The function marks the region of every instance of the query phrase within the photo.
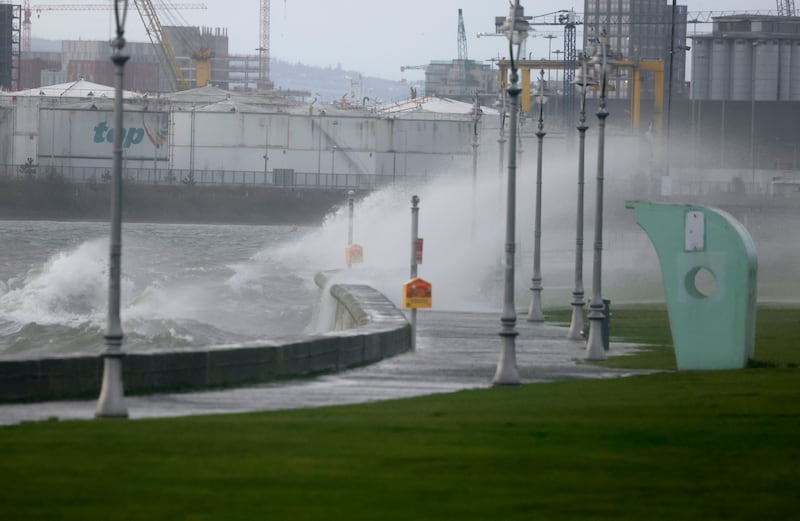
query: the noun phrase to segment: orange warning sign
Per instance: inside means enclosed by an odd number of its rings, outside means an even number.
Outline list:
[[[346,246],[345,257],[346,264],[349,266],[353,264],[359,264],[363,263],[363,249],[361,245],[355,244],[351,244]]]
[[[418,277],[404,283],[402,292],[403,298],[402,304],[404,308],[432,308],[432,284]]]

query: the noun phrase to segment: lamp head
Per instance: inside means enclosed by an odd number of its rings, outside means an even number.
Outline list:
[[[500,32],[504,33],[514,45],[519,45],[523,43],[527,37],[530,30],[530,25],[527,18],[524,14],[524,7],[519,4],[519,0],[515,0],[514,4],[510,6],[509,13],[506,19],[500,28]]]
[[[595,76],[594,77],[587,68],[581,67],[576,70],[574,79],[570,82],[581,92],[585,92],[593,89],[598,86],[598,82]]]

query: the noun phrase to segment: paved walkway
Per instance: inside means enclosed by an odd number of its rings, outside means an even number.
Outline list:
[[[272,383],[237,389],[127,397],[130,418],[146,418],[286,409],[355,403],[457,391],[463,389],[489,387],[495,372],[501,344],[498,334],[500,327],[499,314],[438,312],[420,311],[418,315],[418,331],[417,350],[370,366],[315,378]],[[521,380],[525,383],[580,378],[605,378],[629,375],[636,371],[611,369],[576,363],[585,356],[584,343],[566,340],[566,328],[545,324],[528,323],[522,315],[517,323],[517,359]],[[67,401],[6,405],[0,405],[0,425],[49,419],[93,419],[96,403],[94,399],[86,401]],[[611,353],[624,351],[624,346],[612,344]]]

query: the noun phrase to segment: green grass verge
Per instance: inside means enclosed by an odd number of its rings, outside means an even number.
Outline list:
[[[669,373],[598,381],[571,381],[472,391],[363,405],[252,414],[135,421],[116,420],[30,423],[0,429],[0,509],[3,519],[170,519],[345,519],[349,520],[452,519],[596,519],[600,520],[721,519],[797,519],[800,481],[800,371],[789,367],[797,358],[797,310],[759,310],[759,341],[767,341],[762,358],[783,366],[738,371]],[[631,340],[642,340],[656,334],[642,324],[630,324]],[[624,333],[625,309],[615,310],[616,335]]]
[[[644,347],[639,352],[622,356],[612,356],[605,362],[592,362],[604,366],[635,369],[676,369],[674,351],[666,307],[662,305],[641,305],[639,306],[623,306],[612,308],[611,334],[612,340],[640,344]],[[800,367],[800,310],[791,307],[769,306],[761,306],[757,309],[755,351],[750,367]],[[571,310],[563,309],[554,309],[547,312],[548,321],[568,325],[571,317]]]

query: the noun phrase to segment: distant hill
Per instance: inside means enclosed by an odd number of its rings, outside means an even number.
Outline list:
[[[305,65],[301,63],[292,63],[272,58],[270,66],[270,76],[276,88],[306,91],[310,92],[312,97],[317,97],[321,101],[336,101],[344,96],[363,103],[365,96],[370,103],[399,101],[410,97],[410,86],[403,82],[371,77],[361,77],[359,71],[343,70],[340,66],[332,67],[320,67]],[[38,52],[61,52],[61,41],[33,37],[32,42],[32,50]],[[362,85],[358,86],[359,78]],[[421,95],[423,89],[419,89]]]
[[[318,97],[322,101],[331,101],[338,100],[343,97],[352,98],[359,102],[370,101],[389,102],[402,100],[410,98],[410,86],[403,82],[371,77],[362,77],[358,71],[344,70],[340,67],[318,67],[305,65],[301,63],[290,63],[276,59],[272,59],[270,65],[270,76],[276,88],[303,90],[311,92],[313,97]],[[364,96],[370,100],[363,100]]]

